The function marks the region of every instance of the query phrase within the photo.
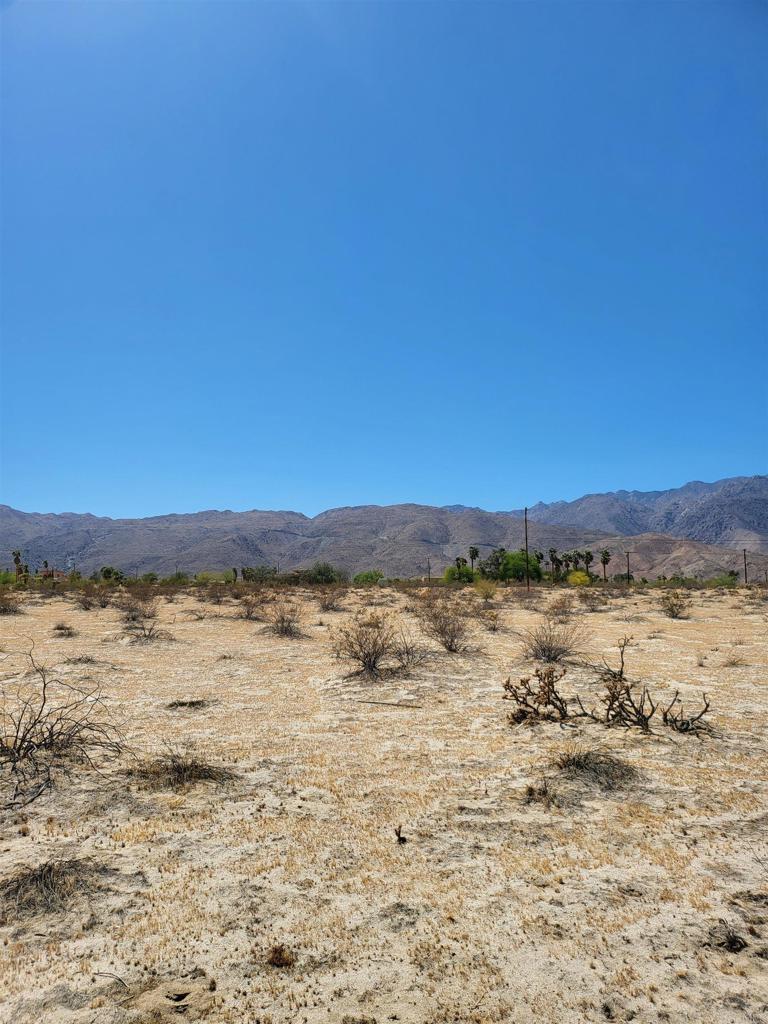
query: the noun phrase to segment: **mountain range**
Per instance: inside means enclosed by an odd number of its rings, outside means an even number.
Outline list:
[[[32,568],[46,560],[52,565],[89,573],[107,564],[132,573],[210,570],[264,564],[291,570],[323,559],[353,572],[376,567],[391,576],[437,575],[460,554],[466,557],[469,545],[476,545],[483,556],[496,547],[518,548],[523,542],[522,511],[494,512],[461,506],[439,507],[412,504],[361,506],[333,509],[312,517],[289,511],[209,511],[134,519],[115,519],[75,513],[28,513],[0,505],[0,562],[10,564],[10,552],[18,547]],[[741,547],[749,548],[750,576],[768,573],[768,476],[731,478],[712,484],[693,482],[675,490],[588,495],[575,501],[536,505],[529,510],[529,542],[532,548],[591,548],[596,555],[604,547],[612,551],[611,573],[625,571],[627,551],[634,574],[650,577],[678,572],[708,576],[743,567]]]

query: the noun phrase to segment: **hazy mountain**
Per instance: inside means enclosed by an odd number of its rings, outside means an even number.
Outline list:
[[[130,573],[152,571],[167,575],[178,569],[189,572],[260,564],[279,565],[282,570],[308,565],[324,559],[353,572],[375,567],[392,576],[426,575],[428,563],[433,574],[438,574],[459,555],[466,556],[470,544],[479,547],[482,556],[497,546],[516,548],[523,543],[523,522],[517,515],[457,507],[452,509],[406,504],[389,506],[366,506],[332,509],[312,518],[289,511],[211,511],[137,519],[113,519],[89,515],[25,513],[0,505],[0,564],[10,565],[12,549],[22,548],[24,560],[34,568],[44,561],[61,568],[74,566],[86,574],[110,563]],[[600,523],[593,529],[535,521],[530,523],[529,540],[532,549],[589,547],[596,553],[605,546],[614,553],[610,573],[624,570],[624,552],[630,549],[634,574],[650,576],[678,571],[709,575],[742,565],[740,552],[651,533],[630,537],[610,535]],[[754,556],[754,572],[768,570],[768,557]]]
[[[679,488],[652,492],[620,491],[588,495],[569,502],[540,503],[529,509],[529,518],[540,523],[591,529],[620,534],[662,533],[721,546],[741,548],[768,553],[768,476],[726,478],[715,483],[691,482]],[[522,514],[522,510],[515,510],[512,515]]]

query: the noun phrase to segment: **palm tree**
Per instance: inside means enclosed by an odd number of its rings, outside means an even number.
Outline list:
[[[582,554],[582,556],[585,566],[586,571],[588,576],[591,576],[589,566],[594,559],[593,553],[589,550],[585,550]]]
[[[571,552],[574,570],[578,570],[580,562],[582,558],[582,553],[575,549]]]
[[[603,569],[603,573],[604,581],[608,580],[607,579],[606,572],[607,565],[611,562],[611,552],[607,549],[603,549],[600,555],[600,559]]]
[[[468,552],[471,565],[472,572],[474,572],[474,565],[475,561],[479,558],[480,553],[478,547],[474,546],[470,546]]]
[[[21,554],[20,550],[14,550],[12,553],[13,562],[14,562],[16,576],[17,578],[21,575],[22,571]]]

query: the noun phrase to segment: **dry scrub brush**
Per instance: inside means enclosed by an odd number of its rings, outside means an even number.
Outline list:
[[[468,611],[457,602],[445,597],[425,601],[418,611],[422,629],[426,636],[438,641],[448,653],[459,653],[467,650],[470,633]]]
[[[88,861],[77,859],[60,859],[46,861],[34,867],[22,867],[0,884],[0,925],[12,920],[43,913],[48,913],[66,909],[71,903],[78,892],[88,891],[91,887],[91,880],[96,868]]]
[[[373,676],[380,676],[384,670],[409,671],[424,658],[417,646],[387,612],[359,612],[352,620],[339,628],[332,636],[333,651],[338,658],[353,661],[359,666],[358,671]]]
[[[302,607],[297,603],[285,600],[279,600],[272,605],[266,614],[269,631],[279,636],[291,638],[297,638],[302,636],[301,626],[302,622]]]
[[[100,686],[81,686],[53,677],[45,666],[37,662],[31,651],[27,654],[33,679],[0,689],[0,767],[8,773],[11,789],[7,806],[25,806],[52,785],[55,769],[67,770],[76,763],[96,769],[119,756],[123,748],[123,737],[107,711],[106,701]]]
[[[690,610],[692,602],[686,594],[676,590],[663,592],[659,600],[659,605],[663,613],[669,617],[675,619],[686,618]]]
[[[8,588],[4,586],[0,586],[0,615],[12,615],[21,613],[21,599],[19,595]]]
[[[170,789],[175,790],[201,782],[212,782],[220,785],[234,780],[237,776],[232,770],[213,764],[197,754],[191,747],[180,748],[169,745],[164,752],[154,757],[141,760],[129,770],[129,775],[138,780],[151,789]]]
[[[584,630],[578,623],[566,622],[559,622],[547,615],[540,624],[531,630],[524,630],[519,633],[522,642],[524,656],[530,660],[548,663],[555,663],[575,655],[581,651],[586,640]]]

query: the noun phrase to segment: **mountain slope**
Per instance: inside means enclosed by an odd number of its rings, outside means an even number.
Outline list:
[[[0,505],[0,564],[10,564],[10,551],[21,547],[24,560],[34,568],[45,560],[61,568],[74,566],[86,574],[110,563],[132,573],[152,571],[164,574],[267,564],[289,569],[327,560],[352,572],[378,567],[391,576],[416,576],[439,573],[459,555],[466,556],[470,545],[477,545],[482,555],[499,546],[515,549],[523,543],[523,520],[515,515],[463,508],[452,510],[410,504],[332,509],[312,518],[290,511],[214,511],[118,521],[90,515],[25,513]],[[625,569],[624,552],[630,550],[633,573],[650,577],[677,572],[711,574],[741,567],[740,552],[646,532],[642,536],[618,537],[601,528],[589,529],[532,521],[528,530],[531,549],[589,547],[596,553],[605,546],[613,552],[611,574]],[[768,557],[753,558],[755,572],[768,570]]]
[[[609,533],[632,535],[653,532],[729,547],[741,548],[768,553],[768,476],[728,478],[714,483],[692,482],[678,488],[654,492],[619,491],[602,494],[590,494],[570,502],[541,503],[529,509],[529,516],[533,521],[555,525],[604,530]]]

